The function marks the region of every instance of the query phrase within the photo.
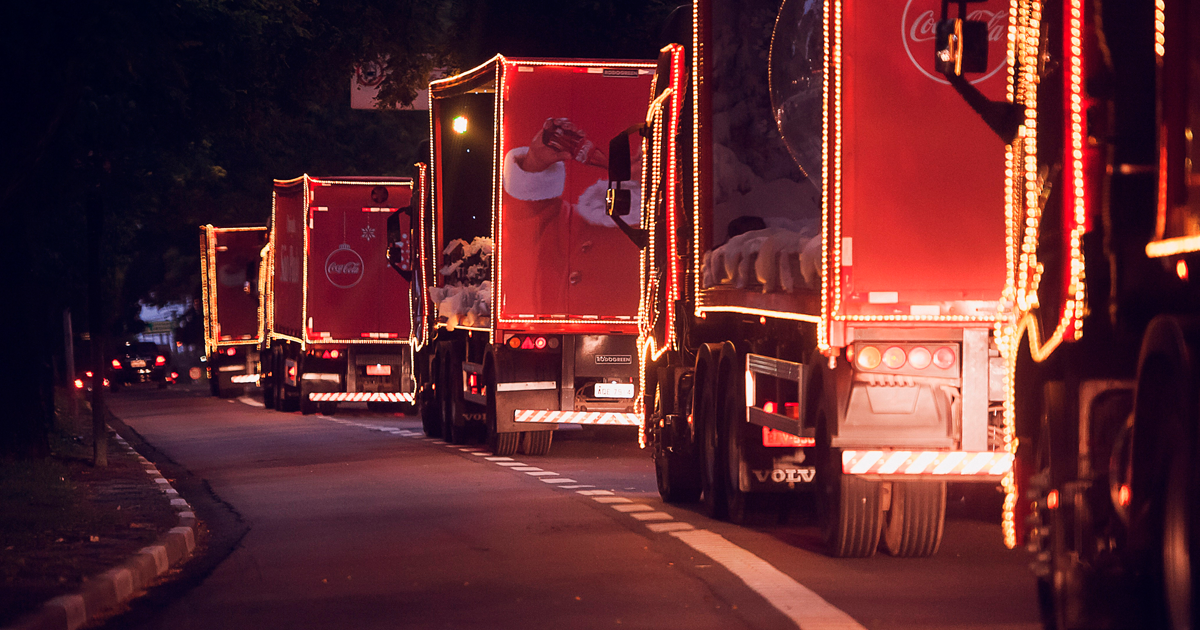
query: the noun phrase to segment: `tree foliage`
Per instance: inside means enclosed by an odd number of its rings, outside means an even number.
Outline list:
[[[52,360],[61,349],[60,314],[65,307],[76,313],[76,330],[84,330],[88,308],[100,308],[106,335],[136,331],[137,301],[162,302],[192,298],[199,292],[198,225],[264,223],[269,216],[271,180],[309,173],[320,175],[408,175],[427,132],[427,114],[417,111],[354,111],[349,108],[349,82],[356,64],[382,59],[388,71],[379,96],[385,106],[411,102],[434,68],[468,68],[499,52],[513,56],[652,58],[657,53],[657,30],[671,6],[660,1],[530,0],[520,3],[495,0],[116,0],[86,3],[41,0],[7,7],[2,47],[9,71],[7,100],[12,106],[0,165],[0,209],[7,221],[0,261],[5,267],[3,295],[19,297],[21,307],[5,309],[5,329],[21,331],[22,356],[36,357],[14,382],[28,395],[0,431],[16,451],[29,448],[22,416],[45,425]],[[87,304],[87,204],[103,209],[101,304]]]

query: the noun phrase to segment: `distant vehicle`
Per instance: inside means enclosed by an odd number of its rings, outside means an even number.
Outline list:
[[[146,383],[153,382],[164,388],[171,378],[169,355],[152,342],[128,341],[117,347],[111,360],[112,378],[116,387],[125,384]]]
[[[433,82],[430,88],[433,141],[432,208],[421,224],[422,272],[430,288],[429,318],[420,359],[422,425],[426,433],[459,444],[483,433],[495,454],[546,455],[559,424],[638,426],[638,250],[604,213],[608,155],[603,140],[643,119],[654,61],[517,59],[498,55],[472,71]]]
[[[259,346],[263,338],[260,310],[258,276],[261,252],[266,241],[266,226],[220,227],[205,224],[201,229],[201,251],[205,352],[212,395],[223,397],[235,397],[244,393],[246,386],[258,384]]]
[[[415,384],[412,374],[411,314],[412,278],[410,219],[424,198],[416,194],[412,178],[304,177],[274,183],[272,215],[259,276],[265,334],[260,349],[264,405],[284,411],[333,413],[340,402],[364,402],[379,410],[412,403]]]
[[[77,378],[74,379],[73,384],[76,390],[84,391],[89,393],[93,391],[94,383],[94,371],[89,369],[78,371]],[[106,376],[103,381],[103,387],[107,390],[113,390],[112,381]]]

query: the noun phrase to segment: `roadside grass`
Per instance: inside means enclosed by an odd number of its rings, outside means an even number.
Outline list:
[[[71,414],[65,391],[56,396],[56,419],[50,435],[51,456],[39,460],[0,460],[0,628],[54,596],[76,591],[86,579],[117,565],[178,522],[177,517],[139,461],[108,436],[109,466],[102,468],[92,467],[91,410],[86,400],[80,401],[77,414]]]

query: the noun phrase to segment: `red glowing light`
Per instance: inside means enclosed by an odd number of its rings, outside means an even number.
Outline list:
[[[330,351],[330,354],[331,358],[335,359],[339,358],[340,354],[340,353],[337,349],[333,349],[335,350]]]
[[[113,359],[111,363],[114,369],[122,369],[122,366],[118,359]]]
[[[763,410],[769,413],[776,413],[777,408],[775,403],[772,401],[767,401],[763,406]]]
[[[84,381],[80,379],[76,379],[74,382],[75,387],[78,389],[82,389],[84,386]]]
[[[236,353],[236,349],[232,347],[228,347],[225,351],[228,356],[234,356]]]
[[[1059,494],[1057,490],[1052,490],[1047,494],[1046,504],[1048,509],[1053,510],[1057,509],[1059,506]]]
[[[933,354],[933,362],[935,366],[941,369],[946,369],[952,366],[955,360],[955,353],[950,347],[941,347]]]
[[[882,363],[887,367],[891,369],[897,369],[903,366],[906,361],[906,354],[902,348],[893,346],[884,352],[882,358]]]
[[[166,362],[166,358],[162,355],[158,355],[155,360],[155,366],[164,366]]]
[[[534,343],[536,349],[544,349],[546,346],[546,337],[537,337]]]

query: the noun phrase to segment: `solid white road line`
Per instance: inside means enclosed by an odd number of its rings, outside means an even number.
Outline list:
[[[735,545],[720,535],[707,530],[674,531],[670,534],[723,566],[745,582],[747,586],[759,594],[804,630],[866,630],[851,617],[790,577],[751,553]]]

